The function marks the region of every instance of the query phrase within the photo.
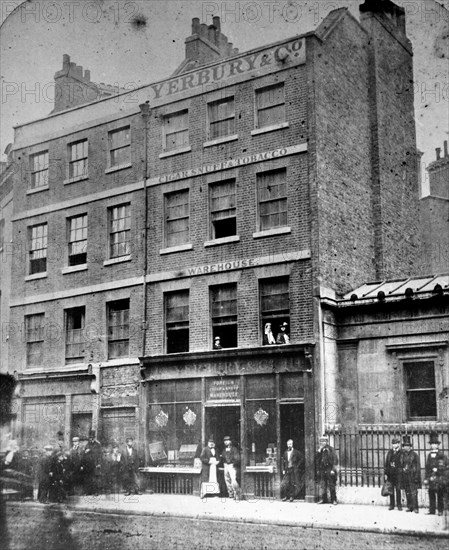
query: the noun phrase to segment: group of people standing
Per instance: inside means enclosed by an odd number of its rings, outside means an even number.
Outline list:
[[[207,446],[203,448],[200,457],[202,463],[200,496],[202,498],[208,495],[223,495],[224,490],[220,486],[220,472],[222,471],[228,497],[237,501],[241,499],[241,491],[238,479],[238,472],[240,465],[240,454],[237,448],[232,444],[232,440],[230,436],[225,436],[223,441],[224,447],[220,454],[216,448],[214,437],[210,436],[208,440]]]
[[[419,513],[418,490],[422,487],[420,457],[412,448],[412,442],[409,435],[404,435],[402,442],[398,436],[392,439],[392,447],[387,453],[385,461],[385,481],[390,483],[390,499],[389,510],[394,510],[395,506],[402,511],[402,500],[401,491],[404,490],[406,496],[407,512]],[[444,500],[449,497],[449,458],[440,451],[439,447],[441,443],[436,432],[431,432],[429,442],[431,450],[426,459],[424,485],[428,489],[429,503],[429,514],[434,515],[437,511],[439,516],[444,512]]]
[[[138,477],[138,469],[141,464],[138,452],[131,437],[126,439],[126,445],[121,449],[116,441],[104,448],[96,438],[95,431],[91,430],[87,442],[82,444],[79,437],[73,437],[70,450],[65,448],[62,440],[55,445],[45,444],[42,453],[33,460],[27,460],[29,451],[20,452],[17,444],[12,452],[8,452],[2,464],[2,471],[9,470],[11,479],[21,481],[17,485],[20,489],[21,498],[33,498],[33,486],[37,484],[37,498],[41,503],[62,502],[69,496],[96,495],[103,493],[118,493],[124,489],[126,495],[140,493]]]

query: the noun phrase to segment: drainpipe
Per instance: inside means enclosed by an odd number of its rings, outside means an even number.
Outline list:
[[[147,319],[147,285],[146,278],[148,271],[148,197],[147,191],[148,169],[148,136],[150,112],[149,100],[144,103],[139,105],[144,125],[144,167],[143,171],[144,189],[144,230],[143,234],[144,248],[143,271],[143,301],[142,328],[143,332],[142,337],[142,347],[141,356],[145,357],[146,343]],[[140,385],[140,397],[139,401],[140,407],[140,414],[142,421],[140,427],[141,431],[143,423],[143,433],[141,438],[144,442],[145,465],[147,465],[149,460],[149,452],[147,438],[148,408],[145,390],[146,390],[145,384]]]

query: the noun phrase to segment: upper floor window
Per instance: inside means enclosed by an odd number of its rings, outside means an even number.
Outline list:
[[[31,189],[39,189],[37,188],[48,186],[49,157],[48,151],[44,151],[37,153],[30,156],[30,161],[31,181],[30,183]]]
[[[210,211],[211,233],[212,239],[217,239],[225,237],[232,236],[237,234],[236,219],[236,204],[235,181],[229,180],[210,185]]]
[[[189,243],[190,238],[189,229],[189,190],[185,189],[171,193],[165,195],[165,218],[166,222],[165,231],[165,247],[172,247]]]
[[[126,204],[124,205],[116,206],[109,209],[110,237],[110,259],[129,255],[131,252],[131,227],[130,204]]]
[[[78,177],[87,176],[88,170],[88,140],[84,139],[75,143],[69,144],[69,178],[74,178]]]
[[[130,149],[130,126],[109,132],[109,162],[111,167],[126,164],[131,162]]]
[[[189,352],[189,290],[182,290],[180,291],[172,292],[165,294],[165,309],[166,331],[166,351],[168,354],[172,353]]]
[[[87,215],[85,214],[79,216],[73,217],[68,220],[69,226],[69,239],[68,262],[68,266],[73,266],[85,264],[87,260]]]
[[[47,223],[36,225],[29,228],[29,260],[30,258],[29,271],[30,275],[38,273],[46,272],[47,268]]]
[[[256,90],[256,95],[257,127],[260,128],[285,122],[285,109],[284,88],[284,84],[280,83],[272,86]]]
[[[185,110],[180,112],[168,115],[164,117],[164,136],[165,140],[164,147],[165,151],[172,151],[189,145],[188,115],[188,111]]]
[[[237,347],[237,334],[238,330],[237,319],[237,285],[233,283],[222,285],[212,286],[210,290],[211,304],[211,311],[213,338],[213,347],[219,349],[217,343],[217,337],[220,346],[224,348]]]
[[[262,231],[280,227],[287,226],[287,192],[286,169],[281,169],[257,174],[257,183],[259,207],[259,230]]]
[[[209,129],[209,139],[213,140],[219,138],[235,134],[235,105],[234,98],[232,97],[208,103]]]
[[[40,366],[43,362],[44,331],[45,313],[39,313],[41,314],[30,315],[25,317],[26,340],[27,362],[27,366]]]
[[[125,299],[109,303],[108,306],[108,357],[109,359],[129,356],[129,299]]]
[[[435,420],[437,417],[437,407],[435,379],[434,361],[417,361],[415,362],[407,362],[403,364],[405,378],[407,418],[409,420]]]
[[[65,357],[66,363],[76,362],[84,360],[85,354],[84,332],[85,326],[85,306],[67,309],[66,312],[66,328],[65,326],[66,340]]]
[[[277,278],[264,279],[260,281],[260,306],[262,325],[262,339],[264,345],[277,344],[286,344],[290,342],[290,317],[289,294],[289,281],[288,277],[275,277]]]

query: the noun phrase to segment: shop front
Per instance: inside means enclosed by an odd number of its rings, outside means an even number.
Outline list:
[[[146,467],[142,470],[154,492],[183,492],[199,494],[201,468],[200,453],[210,436],[214,439],[219,454],[223,451],[223,436],[230,436],[241,457],[240,482],[246,498],[278,498],[282,473],[282,457],[288,439],[293,439],[294,445],[305,456],[305,468],[299,498],[313,499],[314,406],[310,347],[293,345],[288,347],[264,348],[183,354],[160,357],[147,357],[142,359],[142,375],[144,379],[146,419],[145,439],[146,447]]]

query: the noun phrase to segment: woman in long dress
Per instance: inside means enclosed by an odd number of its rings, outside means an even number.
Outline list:
[[[203,448],[200,457],[202,464],[200,497],[202,498],[207,495],[220,495],[220,490],[217,480],[217,467],[219,460],[218,454],[215,447],[215,443],[213,437],[209,437],[207,446]]]

